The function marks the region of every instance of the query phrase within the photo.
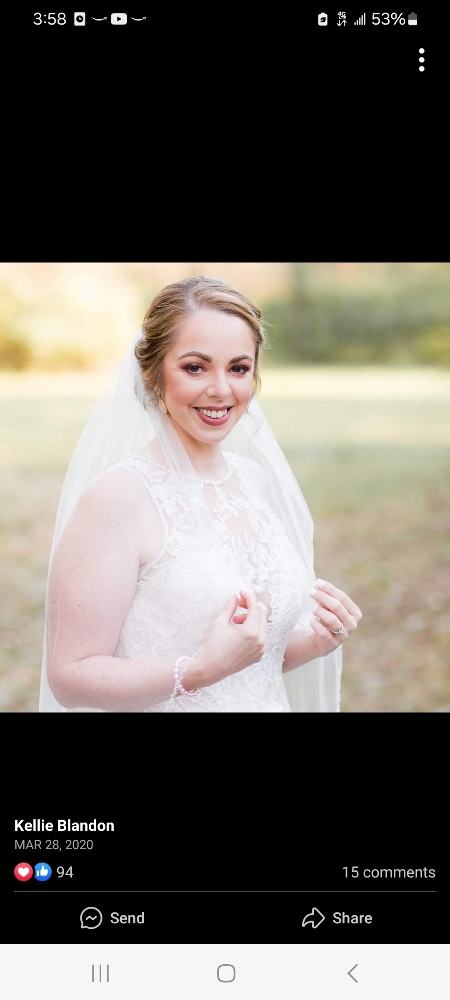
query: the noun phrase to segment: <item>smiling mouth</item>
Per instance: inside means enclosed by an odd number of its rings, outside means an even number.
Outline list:
[[[193,407],[198,413],[200,418],[206,423],[220,425],[226,422],[231,411],[232,407]],[[223,415],[219,417],[214,417],[208,416],[201,410],[207,410],[211,413],[222,413]]]

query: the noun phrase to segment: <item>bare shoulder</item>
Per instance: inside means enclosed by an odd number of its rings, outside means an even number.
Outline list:
[[[123,525],[131,536],[139,551],[139,561],[141,566],[151,563],[160,552],[164,543],[165,533],[160,514],[149,491],[139,477],[129,468],[122,466],[114,466],[95,481],[86,491],[86,501]]]
[[[131,525],[139,514],[142,504],[136,485],[133,481],[133,477],[124,470],[110,470],[91,482],[83,491],[80,496],[71,521],[80,524],[85,522],[94,525],[99,523],[106,524],[113,521],[122,527]]]
[[[129,540],[135,550],[134,538],[142,517],[143,505],[143,498],[138,492],[139,481],[135,484],[132,477],[126,470],[112,469],[96,478],[83,490],[67,523],[64,532],[65,541],[71,539],[108,538],[110,542],[114,539]]]
[[[116,507],[127,506],[135,507],[142,505],[147,493],[144,486],[133,472],[122,466],[114,466],[95,479],[85,490],[83,496],[86,502],[99,505],[112,504]]]

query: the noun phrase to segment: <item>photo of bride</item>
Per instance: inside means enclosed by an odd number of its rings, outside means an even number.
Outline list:
[[[216,277],[194,276],[167,286],[154,297],[137,336],[88,421],[67,471],[58,512],[49,573],[40,712],[79,710],[166,712],[330,712],[339,710],[342,647],[363,616],[352,598],[330,583],[314,579],[311,519],[303,494],[258,403],[259,355],[266,342],[260,310],[247,297]]]
[[[448,648],[450,625],[448,430],[450,423],[450,265],[443,263],[44,263],[2,262],[0,266],[0,460],[2,491],[0,526],[0,713],[413,713],[450,711]]]

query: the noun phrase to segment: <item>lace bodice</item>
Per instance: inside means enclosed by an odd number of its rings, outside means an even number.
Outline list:
[[[268,505],[252,473],[253,462],[231,452],[223,452],[229,472],[221,482],[213,485],[201,480],[189,482],[188,491],[192,506],[187,510],[176,480],[166,467],[134,453],[115,467],[129,470],[145,486],[161,527],[161,549],[153,561],[141,567],[134,597],[122,626],[115,653],[117,657],[133,659],[171,658],[194,654],[202,644],[202,639],[227,600],[241,587],[250,584],[268,609],[266,649],[261,661],[200,691],[196,697],[176,697],[169,710],[179,712],[290,711],[282,675],[283,656],[289,635],[307,604],[309,583],[305,567],[286,536],[282,523]],[[192,513],[202,502],[198,492],[202,490],[213,516],[213,527],[194,528]],[[160,713],[168,708],[167,701],[144,710]]]

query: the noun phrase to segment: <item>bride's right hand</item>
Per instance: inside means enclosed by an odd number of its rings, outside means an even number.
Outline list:
[[[208,686],[261,660],[264,654],[267,634],[267,610],[265,605],[257,600],[254,589],[250,586],[240,590],[240,600],[234,595],[224,606],[206,634],[200,653],[188,667],[183,679],[183,685],[188,690]],[[246,618],[236,610],[238,604],[247,608]],[[234,616],[239,620],[239,624],[233,621]]]

